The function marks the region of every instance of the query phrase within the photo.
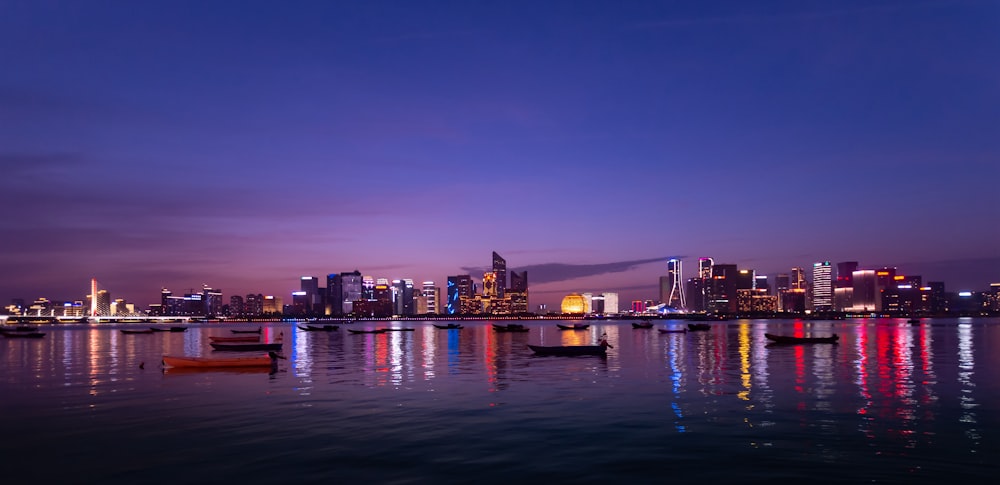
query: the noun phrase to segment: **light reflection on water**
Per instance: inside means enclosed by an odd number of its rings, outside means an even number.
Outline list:
[[[1000,343],[996,320],[927,320],[919,327],[889,319],[848,321],[736,321],[715,323],[709,332],[660,333],[653,329],[632,329],[629,321],[592,323],[588,330],[558,330],[553,322],[528,322],[529,333],[495,333],[488,322],[466,322],[463,330],[435,329],[430,322],[393,322],[416,331],[363,334],[303,331],[288,323],[266,324],[264,341],[283,340],[287,358],[276,372],[160,372],[162,354],[219,355],[207,346],[209,335],[230,335],[229,327],[202,325],[183,332],[125,336],[118,328],[73,326],[43,329],[49,334],[40,341],[0,339],[0,412],[6,419],[0,454],[14,463],[34,464],[33,479],[96,482],[205,481],[338,480],[500,482],[514,478],[582,482],[614,480],[662,482],[664,465],[677,480],[764,481],[778,479],[896,483],[963,478],[980,482],[992,467],[1000,421]],[[525,344],[592,345],[606,332],[613,347],[607,357],[535,357]],[[794,335],[841,335],[840,344],[770,346],[764,332]],[[64,466],[44,466],[56,449]],[[682,328],[684,322],[663,322],[659,328]]]

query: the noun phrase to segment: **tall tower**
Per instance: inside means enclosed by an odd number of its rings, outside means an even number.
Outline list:
[[[818,262],[813,264],[813,288],[812,297],[814,311],[828,311],[832,309],[832,269],[830,261]]]
[[[507,279],[506,260],[494,251],[492,254],[492,271],[494,274],[496,289],[495,297],[503,299],[505,295],[505,290],[507,287]]]
[[[96,278],[92,278],[91,283],[91,301],[90,316],[98,316],[97,289],[97,282]]]
[[[682,261],[676,258],[672,258],[668,260],[667,269],[667,274],[670,287],[668,299],[666,301],[667,305],[678,309],[682,309],[686,308],[686,303],[683,288]]]

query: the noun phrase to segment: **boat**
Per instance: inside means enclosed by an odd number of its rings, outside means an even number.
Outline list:
[[[402,332],[415,331],[415,329],[413,328],[390,328],[392,327],[384,329],[385,331],[396,332]]]
[[[921,322],[919,318],[918,318],[912,317],[914,318],[909,318],[907,322],[911,324],[918,324]]]
[[[37,331],[38,326],[30,325],[18,325],[11,328],[0,328],[0,332],[33,332]]]
[[[577,324],[570,325],[556,324],[557,327],[562,330],[584,330],[589,328],[590,324],[585,324],[575,323]]]
[[[262,333],[262,329],[263,328],[259,327],[257,329],[253,330],[243,330],[231,329],[230,331],[235,334],[260,334]]]
[[[495,331],[500,332],[527,332],[530,330],[522,324],[506,324],[508,325],[491,324]]]
[[[635,329],[649,329],[653,328],[653,323],[650,321],[644,321],[640,323],[632,322],[632,327]]]
[[[804,337],[784,336],[765,333],[765,337],[775,343],[786,344],[809,343],[838,343],[839,337],[836,333],[829,337]]]
[[[387,329],[347,329],[349,333],[358,334],[379,334],[387,332]]]
[[[120,331],[124,334],[150,334],[154,333],[154,330],[150,329],[121,329]]]
[[[658,329],[658,332],[666,334],[671,333],[687,333],[687,329],[681,328],[683,329]]]
[[[339,326],[333,325],[313,326],[315,325],[308,325],[304,326],[298,326],[299,329],[305,331],[334,331],[339,329]]]
[[[581,345],[559,346],[547,346],[527,345],[536,355],[551,356],[573,356],[592,355],[605,356],[608,348],[613,348],[613,346],[607,342],[605,334],[597,345]]]
[[[458,324],[447,324],[445,325],[433,324],[434,327],[440,329],[460,329],[464,328],[462,325]]]
[[[236,343],[210,342],[210,346],[215,350],[238,351],[274,351],[281,350],[283,344],[279,343]]]
[[[6,338],[29,338],[36,339],[44,337],[46,333],[38,332],[13,332],[5,331],[0,333]]]
[[[213,342],[227,343],[244,342],[260,342],[261,338],[260,336],[247,336],[231,337],[209,336],[209,340]]]
[[[187,329],[187,327],[171,327],[167,328],[157,327],[150,327],[150,330],[157,332],[185,332]]]
[[[711,329],[711,328],[710,324],[704,324],[700,323],[696,324],[689,323],[688,326],[688,330],[691,331],[706,331]]]
[[[212,358],[202,357],[172,356],[164,355],[162,358],[162,363],[165,367],[186,368],[223,368],[246,367],[270,367],[276,364],[276,360],[279,356],[272,351],[265,355],[250,357]]]

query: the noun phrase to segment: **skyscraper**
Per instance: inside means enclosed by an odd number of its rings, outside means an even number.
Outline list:
[[[439,299],[440,289],[435,286],[433,281],[424,281],[422,285],[422,295],[426,300],[426,307],[422,312],[427,313],[438,314],[440,311],[438,304]]]
[[[340,277],[342,286],[342,312],[349,315],[353,310],[353,302],[363,300],[363,287],[362,276],[360,272],[356,270],[352,272],[344,272],[340,273]]]
[[[670,258],[667,263],[667,272],[668,282],[670,289],[668,297],[664,302],[669,306],[674,308],[681,309],[687,308],[683,288],[682,261],[676,258]]]
[[[329,311],[324,313],[337,316],[344,314],[343,304],[344,300],[343,293],[343,281],[340,275],[336,273],[332,273],[327,275],[326,298],[326,306]]]
[[[828,311],[832,310],[833,301],[832,282],[832,267],[829,261],[819,262],[813,264],[813,281],[812,302],[814,311]]]
[[[458,314],[462,313],[462,303],[463,299],[471,299],[474,293],[474,289],[470,275],[458,275],[447,277],[447,291],[446,314]]]
[[[492,254],[492,273],[493,271],[496,287],[496,297],[503,299],[505,295],[505,290],[507,287],[507,277],[506,260],[494,251]],[[485,292],[485,281],[484,283],[484,294]]]
[[[792,267],[791,272],[790,289],[797,290],[807,290],[807,282],[804,275],[804,269],[800,267]]]
[[[858,270],[858,262],[854,261],[849,261],[847,262],[841,262],[837,263],[836,287],[839,288],[844,288],[853,287],[852,280],[853,276],[853,272]]]

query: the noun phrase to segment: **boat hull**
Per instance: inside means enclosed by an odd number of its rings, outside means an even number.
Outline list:
[[[214,350],[237,351],[277,351],[282,349],[282,343],[229,343],[211,342],[210,345]]]
[[[262,337],[256,336],[232,337],[226,337],[208,336],[209,340],[213,342],[228,343],[242,342],[245,343],[259,343]]]
[[[775,335],[767,333],[765,333],[765,337],[775,343],[784,344],[795,344],[818,343],[837,343],[839,339],[839,336],[835,334],[830,337],[796,337]]]
[[[568,325],[556,324],[557,327],[562,330],[585,330],[589,328],[590,324],[584,324]]]
[[[600,345],[563,346],[538,346],[529,344],[528,346],[536,355],[555,356],[563,356],[606,355],[607,351],[607,347]]]
[[[267,355],[250,357],[230,358],[214,358],[192,357],[170,356],[162,356],[162,362],[165,367],[184,368],[231,368],[254,367],[271,367],[274,363],[274,359]]]

